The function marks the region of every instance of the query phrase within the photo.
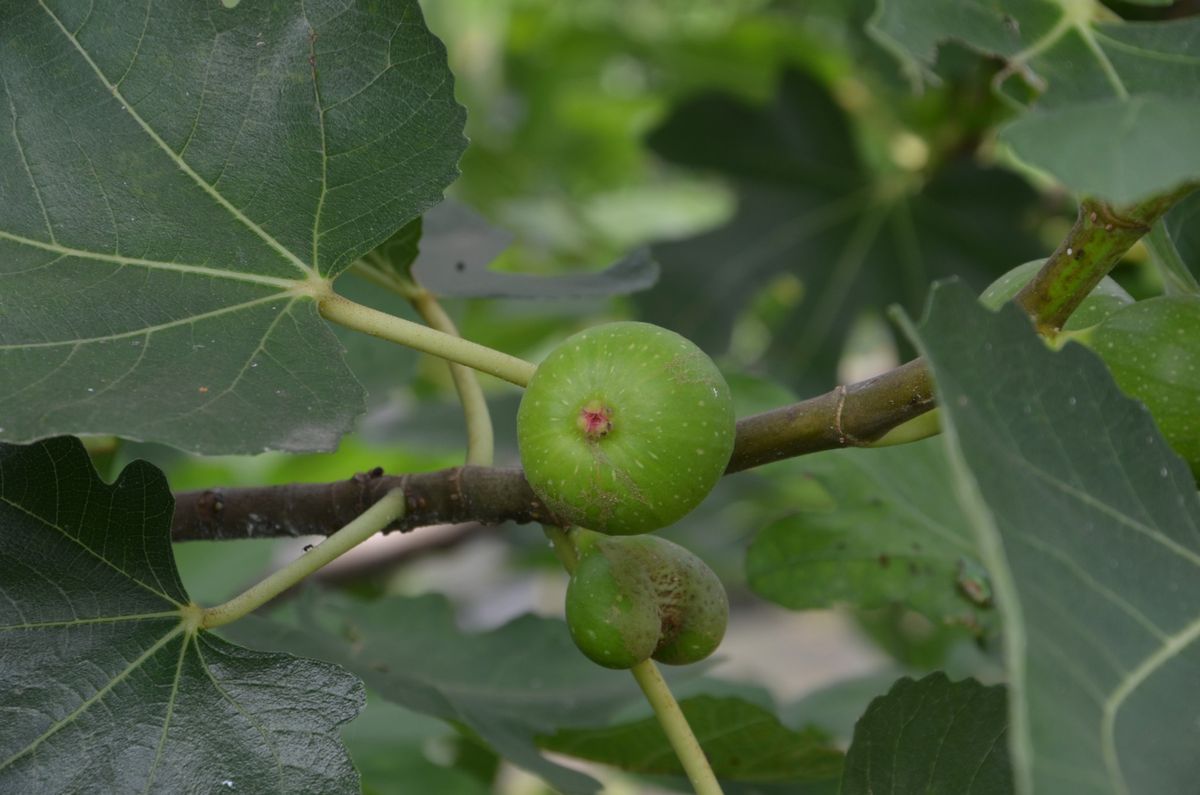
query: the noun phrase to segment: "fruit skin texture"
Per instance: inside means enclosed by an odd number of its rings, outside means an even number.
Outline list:
[[[646,323],[620,322],[590,328],[563,341],[538,367],[527,388],[518,412],[517,431],[522,463],[533,490],[559,519],[604,533],[624,535],[648,532],[675,522],[697,506],[721,477],[733,450],[735,417],[729,387],[710,358],[691,342],[672,332]]]
[[[622,669],[631,667],[651,657],[667,664],[682,665],[702,660],[714,652],[723,638],[728,618],[728,602],[723,585],[709,566],[684,548],[657,537],[603,538],[595,543],[580,561],[567,589],[566,618],[573,640],[583,653],[601,666]]]

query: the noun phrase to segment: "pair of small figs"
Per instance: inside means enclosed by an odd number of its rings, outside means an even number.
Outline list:
[[[690,341],[663,328],[635,321],[596,326],[566,339],[537,367],[519,407],[517,432],[522,464],[532,489],[554,515],[566,523],[598,532],[576,531],[582,557],[568,587],[566,613],[573,640],[590,659],[605,667],[628,668],[650,658],[671,664],[686,664],[708,657],[723,638],[729,604],[719,579],[699,558],[676,544],[645,534],[673,523],[697,507],[723,475],[734,446],[735,417],[730,389],[713,361]]]
[[[707,658],[721,644],[728,618],[728,599],[718,576],[698,557],[681,546],[656,536],[612,537],[589,534],[587,539],[580,541],[581,559],[569,583],[566,596],[566,621],[577,648],[599,665],[620,669],[629,668],[649,658],[673,665],[685,665]],[[574,531],[577,538],[585,531]]]

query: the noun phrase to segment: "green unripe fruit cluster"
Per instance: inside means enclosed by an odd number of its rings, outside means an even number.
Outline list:
[[[532,489],[554,514],[566,522],[609,534],[633,534],[649,532],[675,522],[697,506],[722,476],[733,449],[735,420],[729,387],[714,363],[693,343],[670,331],[646,323],[620,322],[590,328],[565,340],[537,367],[519,407],[517,429],[522,464]]]
[[[728,601],[721,581],[705,563],[683,547],[652,535],[632,538],[600,538],[585,553],[571,578],[566,597],[566,619],[574,642],[587,657],[604,667],[626,669],[652,657],[665,664],[684,665],[709,657],[722,641],[728,618]]]

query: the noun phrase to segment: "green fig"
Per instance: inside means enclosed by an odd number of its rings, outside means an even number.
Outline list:
[[[636,538],[605,538],[593,544],[578,564],[566,592],[566,617],[571,636],[582,652],[596,663],[611,668],[629,668],[651,657],[665,663],[680,665],[702,660],[715,650],[723,637],[728,617],[728,600],[719,578],[700,559],[682,547],[660,538],[648,536]]]
[[[557,517],[605,534],[643,534],[671,524],[695,508],[708,494],[724,472],[732,452],[735,420],[729,387],[713,362],[694,344],[673,332],[645,323],[621,322],[594,327],[566,339],[539,365],[526,390],[518,412],[517,432],[522,464],[531,487]]]

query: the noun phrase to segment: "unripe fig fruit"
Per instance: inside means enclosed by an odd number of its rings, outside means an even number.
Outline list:
[[[619,322],[590,328],[563,341],[538,367],[520,403],[517,429],[521,458],[530,486],[556,516],[570,523],[608,534],[638,534],[661,528],[686,515],[702,501],[722,475],[732,453],[735,420],[729,387],[712,361],[697,346],[673,332],[645,323]]]
[[[649,536],[634,538],[603,538],[580,561],[567,589],[566,618],[573,640],[583,653],[598,664],[611,668],[629,668],[651,657],[664,663],[681,665],[703,660],[719,646],[728,620],[728,602],[722,583],[706,564],[684,548],[660,538]]]

